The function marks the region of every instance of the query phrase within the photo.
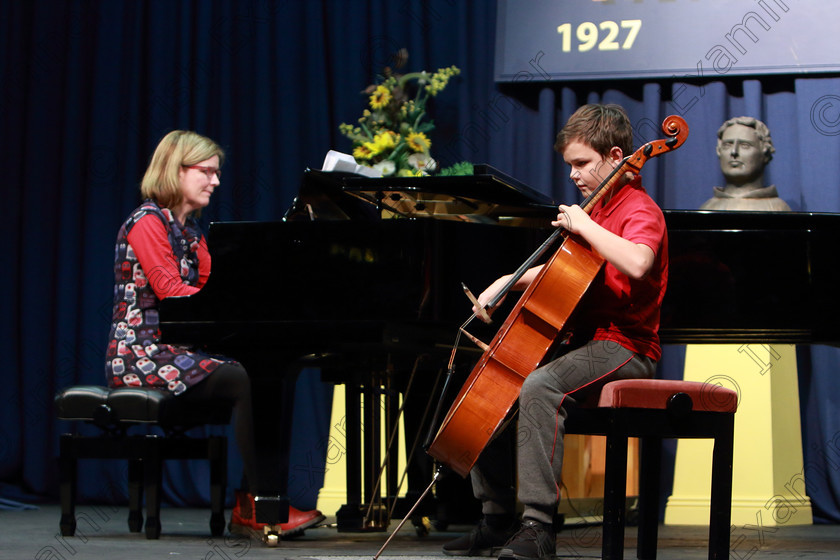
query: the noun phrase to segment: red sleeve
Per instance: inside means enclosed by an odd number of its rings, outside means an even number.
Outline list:
[[[170,245],[165,227],[159,218],[153,215],[146,215],[139,219],[128,234],[127,239],[137,258],[146,277],[158,298],[163,301],[166,297],[188,295],[196,293],[201,288],[184,283],[179,273],[179,265]],[[209,274],[209,254],[206,249],[206,244],[202,238],[199,250],[200,268],[200,285],[206,281],[206,276],[201,269],[205,268],[204,264],[206,260],[206,273]],[[202,258],[201,245],[208,256],[206,259]]]
[[[200,289],[205,285],[209,277],[211,269],[211,259],[206,240],[202,234],[197,252],[199,260],[199,279],[197,284],[197,288]]]
[[[643,244],[651,248],[655,255],[659,253],[666,228],[662,212],[653,200],[642,200],[634,206],[636,207],[624,217],[623,229],[620,236],[636,244]]]

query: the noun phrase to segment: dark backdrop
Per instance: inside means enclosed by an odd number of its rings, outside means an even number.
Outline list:
[[[160,0],[156,1],[0,0],[0,154],[3,200],[0,217],[3,243],[0,253],[2,316],[0,387],[0,478],[6,495],[55,498],[57,489],[54,459],[61,425],[55,420],[51,401],[57,389],[71,384],[104,382],[102,362],[111,304],[113,244],[118,226],[138,201],[138,183],[155,144],[171,128],[189,128],[218,140],[228,153],[224,180],[203,220],[278,220],[292,201],[305,167],[319,168],[327,149],[349,150],[349,142],[338,135],[338,124],[357,119],[366,101],[360,92],[400,46],[411,52],[407,71],[458,65],[463,73],[433,102],[433,152],[445,165],[462,159],[489,163],[560,201],[578,200],[565,167],[551,148],[556,131],[576,107],[587,102],[618,102],[626,107],[637,130],[637,145],[658,136],[654,129],[668,113],[686,117],[692,133],[682,149],[648,163],[643,172],[647,188],[664,209],[695,209],[711,195],[711,187],[722,180],[714,150],[716,129],[726,118],[749,114],[769,124],[777,151],[766,176],[795,211],[840,212],[840,77],[812,75],[738,78],[722,75],[655,81],[628,80],[536,84],[534,67],[523,68],[523,82],[501,88],[492,82],[496,2],[443,0],[289,1]],[[838,351],[820,347],[802,351],[800,389],[807,482],[818,520],[840,522],[840,421],[836,404]],[[292,475],[296,477],[296,506],[314,507],[321,474],[309,466],[312,457],[323,459],[329,419],[330,390],[310,371],[300,383]],[[119,465],[92,462],[82,469],[81,499],[121,500],[123,473]],[[166,498],[175,503],[198,503],[205,499],[205,467],[199,463],[170,465]],[[676,347],[667,349],[663,377],[680,376],[682,351]],[[710,46],[729,28],[709,30]],[[253,286],[270,283],[271,278],[253,277]]]

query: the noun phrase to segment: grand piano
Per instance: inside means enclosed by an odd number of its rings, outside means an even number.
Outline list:
[[[477,166],[474,176],[378,179],[308,170],[304,174],[299,194],[281,222],[212,222],[207,235],[214,268],[207,285],[196,295],[164,300],[161,310],[161,328],[164,341],[196,344],[240,360],[253,376],[260,437],[279,443],[277,477],[270,484],[285,496],[295,374],[302,366],[321,366],[325,380],[347,384],[348,503],[339,514],[339,529],[364,529],[360,514],[376,483],[365,473],[362,487],[359,393],[368,390],[368,402],[379,398],[385,386],[399,392],[405,384],[387,372],[411,370],[418,355],[428,356],[423,365],[431,372],[444,367],[458,328],[469,316],[470,306],[461,288],[462,282],[478,293],[499,275],[512,271],[547,237],[557,207],[552,200],[488,166]],[[660,334],[664,344],[747,342],[833,344],[840,340],[838,286],[840,282],[840,214],[666,211],[671,263]],[[492,338],[492,327],[477,324],[470,332],[485,340]],[[430,385],[412,404],[436,398]],[[368,461],[381,458],[369,445],[364,445]],[[375,434],[378,416],[364,418]],[[477,350],[465,349],[467,361],[477,358]],[[397,482],[388,479],[389,493]]]

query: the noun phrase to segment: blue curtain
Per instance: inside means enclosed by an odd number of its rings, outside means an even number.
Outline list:
[[[495,1],[415,0],[229,0],[85,1],[13,0],[0,3],[0,160],[4,174],[1,219],[0,284],[3,367],[0,372],[0,480],[33,495],[54,499],[57,489],[54,459],[62,426],[56,421],[51,402],[56,390],[75,383],[104,383],[102,362],[111,306],[113,243],[118,226],[138,201],[138,184],[155,144],[171,128],[189,128],[218,140],[228,153],[224,180],[203,220],[278,220],[291,203],[305,168],[319,168],[327,149],[349,151],[349,142],[338,135],[338,124],[358,119],[366,101],[361,92],[401,46],[410,52],[408,71],[457,65],[463,71],[430,106],[437,128],[432,134],[432,151],[445,165],[464,160],[492,165],[562,202],[578,200],[565,166],[552,149],[554,134],[575,108],[586,102],[614,102],[625,106],[636,128],[637,144],[659,137],[658,125],[669,113],[684,116],[692,131],[684,148],[648,163],[643,172],[647,188],[664,209],[696,209],[722,179],[714,152],[716,128],[727,118],[749,114],[769,125],[777,152],[766,177],[795,211],[840,213],[840,77],[707,77],[702,80],[624,80],[539,84],[535,67],[523,68],[525,80],[511,86],[493,82]],[[838,394],[837,349],[817,347],[800,351],[800,390],[807,483],[817,521],[840,522],[840,417],[831,396]],[[329,419],[330,390],[318,381],[317,371],[299,383],[292,473],[311,471],[312,457],[324,457]],[[81,499],[122,500],[124,473],[118,464],[96,462],[81,468]],[[169,466],[167,499],[176,504],[203,502],[207,485],[201,463]],[[292,499],[299,507],[314,507],[319,479],[316,472]],[[681,374],[682,348],[667,348],[661,375],[674,378]]]

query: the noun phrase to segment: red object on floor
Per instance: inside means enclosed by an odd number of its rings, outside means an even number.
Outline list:
[[[236,502],[232,512],[229,528],[231,532],[248,533],[255,533],[261,536],[266,523],[256,523],[254,496],[248,492],[236,491]],[[288,521],[280,525],[281,531],[280,539],[288,539],[303,535],[305,530],[321,523],[326,517],[318,510],[302,511],[290,506],[289,511]]]

